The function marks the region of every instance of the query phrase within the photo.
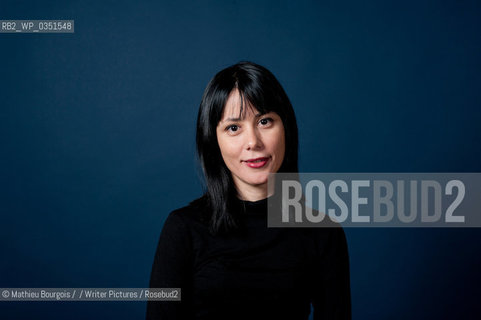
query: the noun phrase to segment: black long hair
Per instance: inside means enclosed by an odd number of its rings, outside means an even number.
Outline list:
[[[224,163],[217,141],[216,128],[221,119],[224,108],[230,94],[234,89],[238,89],[241,99],[241,115],[245,109],[245,100],[262,114],[274,112],[279,115],[283,123],[285,135],[285,155],[281,166],[278,172],[298,172],[298,130],[294,111],[290,101],[283,88],[273,74],[264,67],[254,63],[243,61],[222,70],[213,77],[205,89],[199,109],[197,121],[196,142],[199,160],[205,177],[206,191],[202,199],[207,205],[210,218],[210,230],[212,234],[227,233],[238,228],[239,222],[232,204],[235,200],[237,193],[230,171]]]

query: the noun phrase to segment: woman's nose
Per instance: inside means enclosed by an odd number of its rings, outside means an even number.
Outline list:
[[[247,135],[246,146],[247,150],[258,149],[262,148],[263,146],[262,140],[260,134],[257,129],[253,128],[251,128],[247,131]]]

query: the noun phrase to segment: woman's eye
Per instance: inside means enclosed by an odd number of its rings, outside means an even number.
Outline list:
[[[270,124],[273,120],[272,118],[264,118],[262,119],[258,122],[262,125],[266,125]]]
[[[227,127],[226,130],[227,131],[236,132],[238,130],[238,126],[236,125],[231,125]]]

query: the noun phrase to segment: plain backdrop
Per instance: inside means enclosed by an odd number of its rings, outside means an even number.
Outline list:
[[[0,287],[147,287],[155,248],[164,221],[168,213],[202,194],[201,174],[195,158],[195,121],[200,100],[206,84],[217,71],[241,60],[250,60],[270,68],[284,87],[297,113],[300,138],[300,171],[305,172],[481,172],[481,134],[481,3],[477,1],[191,1],[0,1],[0,19],[75,19],[75,34],[0,34]],[[478,319],[481,315],[481,230],[477,229],[346,229],[350,253],[353,319]],[[145,315],[145,302],[0,302],[0,319],[142,319]]]

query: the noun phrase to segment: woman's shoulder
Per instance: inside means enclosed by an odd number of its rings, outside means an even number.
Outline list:
[[[169,216],[167,218],[168,220],[183,221],[184,223],[188,223],[204,221],[206,216],[207,208],[207,200],[204,195],[200,197],[191,201],[185,206],[176,209],[170,212]]]
[[[208,202],[207,201],[207,197],[206,195],[202,195],[202,196],[198,198],[193,200],[185,207],[183,208],[187,208],[193,210],[202,210],[202,211],[206,210]]]

